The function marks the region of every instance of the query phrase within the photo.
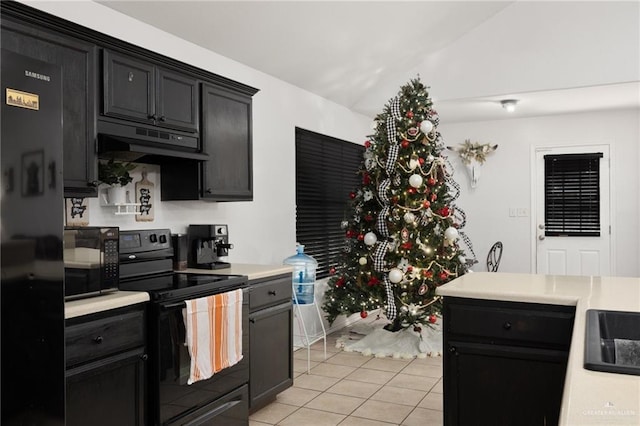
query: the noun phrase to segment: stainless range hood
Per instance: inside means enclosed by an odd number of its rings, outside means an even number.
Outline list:
[[[192,135],[169,131],[159,128],[116,121],[98,120],[98,157],[103,158],[113,158],[117,160],[143,163],[160,164],[174,161],[187,160],[206,161],[210,157],[206,154],[199,152],[199,139]]]

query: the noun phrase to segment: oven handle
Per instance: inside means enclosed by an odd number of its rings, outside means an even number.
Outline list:
[[[175,308],[184,307],[182,308],[186,307],[186,303],[183,301],[181,302],[168,304],[164,304],[160,305],[161,309],[163,310],[167,310]]]

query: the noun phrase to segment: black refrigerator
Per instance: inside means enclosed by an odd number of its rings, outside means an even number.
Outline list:
[[[64,425],[65,421],[63,235],[64,216],[62,166],[62,73],[60,67],[32,59],[2,48],[0,81],[2,86],[0,171],[0,270],[1,274],[0,297],[1,308],[0,323],[1,383],[0,422],[3,426],[18,425]]]

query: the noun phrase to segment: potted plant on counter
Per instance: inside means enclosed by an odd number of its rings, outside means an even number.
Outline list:
[[[99,162],[98,167],[98,178],[99,182],[110,186],[107,189],[107,203],[113,205],[126,203],[126,190],[125,186],[134,180],[130,173],[137,165],[127,162],[116,162],[113,158],[105,162]]]

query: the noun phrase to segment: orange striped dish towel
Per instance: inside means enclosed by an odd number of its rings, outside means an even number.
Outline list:
[[[186,307],[183,311],[186,333],[186,344],[191,357],[189,384],[210,378],[216,373],[223,369],[234,365],[242,359],[242,305],[243,297],[242,288],[229,292],[186,301]]]

